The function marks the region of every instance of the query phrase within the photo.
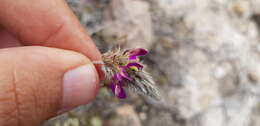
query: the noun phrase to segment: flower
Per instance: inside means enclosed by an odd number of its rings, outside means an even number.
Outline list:
[[[116,74],[114,78],[115,80],[110,83],[110,88],[111,88],[113,93],[119,98],[124,99],[122,98],[126,98],[126,94],[122,86],[123,85],[122,82],[122,77],[118,74]]]
[[[129,53],[129,59],[132,60],[136,60],[138,56],[145,56],[148,52],[148,51],[142,48],[136,48],[138,49],[131,50]]]
[[[135,62],[130,62],[132,63],[128,63],[125,67],[126,68],[133,69],[131,70],[137,71],[142,69],[143,67],[144,66],[139,63]]]
[[[134,80],[135,79],[131,77],[130,72],[137,72],[140,70],[142,70],[143,66],[139,61],[138,57],[146,55],[148,52],[148,51],[142,48],[136,48],[138,49],[127,50],[122,53],[123,54],[115,55],[110,55],[106,57],[113,57],[113,61],[108,60],[104,60],[110,63],[110,66],[114,66],[116,72],[113,76],[109,84],[109,86],[114,94],[119,98],[122,99],[126,98],[126,94],[123,87],[124,87],[126,82],[130,81],[130,82]]]
[[[119,48],[117,49],[108,51],[102,55],[102,62],[97,62],[95,63],[102,64],[101,68],[105,75],[104,86],[105,86],[109,87],[112,91],[114,95],[121,99],[123,99],[127,97],[125,90],[125,88],[129,89],[138,93],[158,99],[160,95],[151,76],[143,69],[144,65],[140,62],[139,58],[140,56],[144,56],[149,52],[145,49],[141,48],[122,50]]]

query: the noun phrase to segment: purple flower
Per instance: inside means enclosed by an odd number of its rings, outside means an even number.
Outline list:
[[[110,85],[110,89],[111,88],[113,93],[119,98],[122,99],[126,98],[126,94],[123,88],[123,87],[118,84],[111,83]]]
[[[121,74],[117,74],[114,76],[114,80],[122,81],[123,80],[123,76]]]
[[[120,73],[119,71],[119,75],[117,75],[122,77],[120,78],[123,78],[124,80],[124,78],[131,81],[133,79],[131,78],[130,78],[125,68],[122,67]]]
[[[113,50],[110,50],[102,55],[102,62],[94,62],[97,64],[102,64],[101,69],[104,73],[105,76],[104,85],[105,86],[111,89],[111,92],[117,97],[121,99],[123,99],[127,97],[127,95],[125,91],[126,88],[136,92],[136,93],[140,93],[144,95],[149,96],[153,98],[158,99],[160,98],[159,92],[156,87],[152,77],[146,72],[142,63],[140,62],[139,57],[145,55],[149,52],[148,51],[142,48],[132,49],[123,50],[119,48],[117,48]]]
[[[122,99],[126,98],[126,94],[122,86],[123,86],[122,82],[121,78],[122,80],[122,78],[118,73],[114,78],[118,80],[113,81],[110,83],[110,87],[112,90],[112,91],[117,97]]]
[[[129,60],[136,60],[138,56],[143,56],[147,54],[148,52],[148,51],[142,48],[136,48],[138,49],[131,50],[129,53]]]
[[[139,63],[135,62],[130,62],[132,63],[128,63],[125,67],[126,68],[130,68],[130,69],[134,67],[135,67],[139,70],[141,70],[143,67],[144,66]]]
[[[116,75],[118,79],[119,77],[122,81],[123,78],[131,81],[132,80],[134,79],[130,78],[128,72],[127,74],[128,69],[136,71],[141,70],[143,67],[144,66],[136,62],[131,62],[126,65],[124,66],[121,66],[121,70],[120,70],[119,74]]]
[[[133,81],[134,78],[131,78],[129,71],[138,72],[136,71],[142,70],[143,66],[143,65],[140,64],[137,59],[138,59],[139,56],[143,56],[147,54],[148,52],[148,51],[142,48],[137,48],[139,49],[127,50],[125,51],[123,55],[129,56],[128,57],[127,61],[128,60],[126,65],[120,65],[116,66],[118,67],[117,73],[113,76],[112,82],[110,82],[110,87],[115,95],[116,96],[121,99],[122,99],[126,98],[126,94],[123,87],[124,83],[124,82],[129,81]]]

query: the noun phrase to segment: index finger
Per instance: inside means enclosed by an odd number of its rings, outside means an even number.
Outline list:
[[[4,26],[7,30],[14,34],[23,44],[28,45],[37,45],[67,49],[76,51],[82,53],[92,60],[101,60],[101,55],[97,48],[82,26],[77,19],[64,0],[6,0],[2,0],[0,6],[0,24]]]

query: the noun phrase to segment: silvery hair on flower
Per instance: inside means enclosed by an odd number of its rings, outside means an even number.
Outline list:
[[[132,91],[154,98],[158,99],[159,97],[159,93],[155,85],[155,83],[151,76],[144,69],[145,65],[140,62],[139,57],[140,56],[145,56],[148,52],[148,51],[142,48],[121,50],[120,48],[105,52],[102,57],[103,62],[94,62],[94,64],[101,64],[102,71],[103,71],[105,75],[104,86],[109,87],[112,91],[114,95],[121,99],[127,98],[126,97],[126,95],[125,88]]]

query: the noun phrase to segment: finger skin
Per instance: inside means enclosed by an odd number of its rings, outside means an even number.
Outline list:
[[[15,47],[22,46],[22,44],[14,37],[9,32],[5,30],[0,28],[0,49],[2,48]]]
[[[63,76],[65,72],[69,70],[85,64],[89,64],[90,62],[85,56],[75,52],[58,49],[43,47],[18,47],[16,48],[9,48],[0,50],[0,109],[0,126],[35,126],[44,120],[56,115],[61,103],[62,95],[62,86]],[[94,94],[89,94],[90,99],[89,100],[95,97],[96,93],[92,93]],[[97,87],[93,87],[93,91],[97,92]]]
[[[101,55],[97,48],[88,35],[68,6],[64,0],[1,0],[0,9],[0,23],[6,29],[11,32],[21,41],[26,45],[37,45],[53,47],[67,49],[76,51],[82,53],[88,57],[92,60],[101,60]]]

